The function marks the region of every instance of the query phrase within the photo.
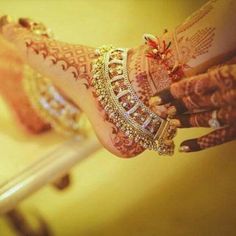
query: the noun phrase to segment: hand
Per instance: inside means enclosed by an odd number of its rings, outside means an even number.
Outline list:
[[[191,77],[172,84],[169,88],[157,93],[153,101],[155,101],[153,105],[158,111],[158,105],[164,105],[167,109],[167,113],[172,115],[179,120],[181,128],[196,127],[212,127],[214,130],[206,135],[198,138],[184,141],[180,147],[180,151],[191,152],[202,150],[211,147],[236,139],[236,122],[235,124],[236,116],[236,64],[226,64],[228,65],[220,66],[211,70],[206,73]],[[236,59],[235,57],[230,63],[235,63]]]
[[[16,46],[18,51],[24,60],[43,75],[51,78],[54,84],[64,95],[70,99],[79,107],[83,110],[89,119],[97,135],[104,147],[116,155],[123,157],[130,157],[135,156],[144,151],[140,145],[132,140],[128,139],[126,135],[110,122],[105,112],[100,106],[91,83],[92,74],[91,71],[91,63],[95,57],[94,48],[82,45],[75,45],[55,40],[40,36],[36,36],[30,33],[27,28],[15,23],[4,25],[2,31],[4,37]],[[157,65],[146,58],[146,46],[143,45],[137,48],[129,50],[127,65],[129,78],[133,88],[144,103],[148,106],[148,100],[157,91],[170,85],[171,81],[169,80],[167,71],[162,66]],[[164,109],[160,113],[161,115],[164,111]]]

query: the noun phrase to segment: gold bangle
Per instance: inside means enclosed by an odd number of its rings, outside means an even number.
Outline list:
[[[120,129],[128,138],[132,139],[146,149],[155,150],[161,155],[163,154],[172,155],[174,151],[174,144],[172,140],[176,133],[176,126],[172,120],[170,119],[165,120],[153,112],[146,106],[143,103],[138,97],[128,79],[127,66],[127,59],[128,49],[118,48],[113,50],[112,46],[103,46],[97,50],[97,55],[99,56],[93,63],[93,83],[98,99],[108,116],[110,121]]]

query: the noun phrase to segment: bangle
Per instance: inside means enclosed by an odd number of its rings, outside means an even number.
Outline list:
[[[103,46],[96,51],[98,58],[94,60],[92,67],[93,71],[93,79],[92,83],[99,101],[108,116],[108,120],[119,128],[129,138],[140,144],[143,148],[157,151],[160,155],[163,154],[172,155],[174,151],[174,142],[172,140],[176,133],[176,125],[169,118],[165,120],[150,110],[139,98],[135,92],[128,78],[127,67],[127,59],[128,49],[119,48],[115,49],[111,46]]]

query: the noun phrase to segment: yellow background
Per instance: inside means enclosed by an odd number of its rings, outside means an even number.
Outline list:
[[[120,159],[112,155],[105,150],[101,150],[84,161],[72,170],[73,182],[71,187],[65,191],[60,193],[50,187],[46,187],[23,202],[21,208],[27,212],[36,212],[42,215],[50,226],[55,235],[82,236],[129,236],[152,236],[183,236],[236,235],[236,155],[235,142],[194,154],[182,154],[178,153],[172,158],[161,158],[153,152],[147,152],[134,159]],[[147,32],[156,34],[160,34],[164,28],[170,29],[180,23],[191,13],[205,2],[204,0],[152,0],[109,0],[79,0],[56,0],[31,0],[0,0],[0,10],[14,17],[26,16],[43,22],[53,29],[58,39],[70,42],[98,46],[109,43],[117,46],[130,47],[136,46],[142,43],[142,34]],[[63,139],[54,133],[47,134],[37,137],[26,135],[21,128],[17,126],[11,114],[5,104],[0,100],[0,183],[16,173]],[[184,139],[202,134],[204,130],[194,129],[190,131],[180,131],[176,141],[177,145]],[[0,236],[6,236],[14,235],[4,219],[0,219]]]

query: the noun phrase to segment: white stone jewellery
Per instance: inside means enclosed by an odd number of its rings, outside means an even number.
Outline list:
[[[84,126],[85,124],[85,120],[80,109],[70,101],[64,98],[61,94],[48,78],[45,77],[35,71],[26,64],[24,67],[24,77],[23,82],[24,88],[27,94],[32,106],[36,109],[38,113],[45,121],[49,122],[56,131],[61,133],[65,135],[73,135],[77,137],[81,137],[85,134],[85,130]]]
[[[174,120],[168,119],[163,119],[149,109],[139,98],[133,88],[128,78],[127,69],[127,59],[128,49],[118,48],[115,49],[110,46],[103,46],[96,51],[98,58],[93,63],[93,81],[92,83],[99,101],[102,106],[109,117],[109,121],[115,125],[129,138],[140,144],[143,148],[157,151],[160,155],[164,154],[168,155],[172,155],[174,151],[174,143],[172,139],[175,135],[177,129]]]

